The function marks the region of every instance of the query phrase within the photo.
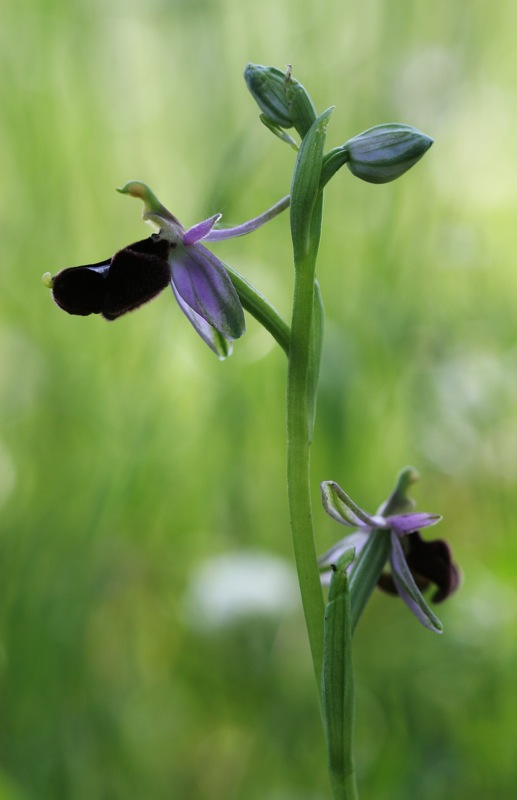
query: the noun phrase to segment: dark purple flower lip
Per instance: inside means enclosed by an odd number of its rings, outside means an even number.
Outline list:
[[[427,541],[422,538],[419,532],[415,531],[412,535],[407,537],[404,549],[406,561],[420,591],[425,591],[433,584],[436,588],[430,598],[433,603],[441,603],[450,596],[458,589],[460,582],[460,573],[457,565],[453,562],[451,548],[445,540],[439,539]],[[381,576],[378,584],[380,588],[392,594],[396,594],[397,590],[392,576],[386,573]]]
[[[423,625],[436,632],[443,631],[442,623],[431,610],[422,594],[432,584],[437,588],[431,598],[434,603],[441,602],[457,590],[460,580],[460,573],[453,560],[449,545],[443,540],[424,541],[418,530],[435,524],[441,520],[441,516],[424,512],[406,511],[414,505],[406,493],[415,473],[407,469],[401,473],[396,489],[375,515],[370,515],[354,503],[338,484],[332,481],[324,481],[321,485],[323,505],[329,515],[343,525],[356,529],[356,532],[343,538],[319,559],[323,582],[327,581],[329,567],[336,562],[344,551],[353,545],[357,556],[373,530],[385,530],[390,537],[390,573],[381,575],[379,587],[393,594],[398,594]],[[407,513],[386,513],[403,510]],[[354,569],[353,562],[350,569]]]
[[[167,241],[152,236],[147,239],[134,243],[119,251],[110,259],[97,264],[64,269],[54,276],[52,286],[53,297],[58,306],[70,314],[85,316],[92,314],[101,314],[106,320],[113,320],[151,300],[168,286],[170,279],[170,269],[167,258],[171,246]]]

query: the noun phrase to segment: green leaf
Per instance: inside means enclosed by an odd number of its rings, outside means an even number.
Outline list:
[[[307,258],[315,246],[316,251],[320,240],[314,243],[314,231],[312,230],[313,214],[320,191],[320,180],[327,125],[334,108],[329,108],[315,120],[303,140],[296,161],[291,190],[291,231],[295,261],[295,265],[299,264]]]
[[[352,622],[354,631],[371,595],[375,588],[390,554],[390,536],[386,530],[377,530],[369,534],[365,545],[361,550],[351,571],[350,582],[352,617]]]
[[[354,692],[352,658],[352,623],[349,586],[346,569],[355,556],[355,548],[350,548],[341,557],[331,579],[328,601],[325,612],[322,684],[322,704],[328,755],[329,772],[335,799],[352,800],[357,796],[355,785],[353,749],[354,707]]]

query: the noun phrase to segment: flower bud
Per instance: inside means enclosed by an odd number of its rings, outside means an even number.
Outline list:
[[[304,87],[296,80],[292,76],[290,67],[284,72],[276,68],[253,64],[248,64],[245,69],[244,76],[248,88],[266,118],[273,124],[282,128],[288,128],[295,127],[299,135],[303,138],[316,118],[316,112],[311,99]]]
[[[425,153],[433,143],[433,139],[413,127],[396,123],[390,123],[373,127],[346,142],[342,149],[348,155],[347,166],[354,175],[367,182],[379,184],[391,181],[399,177],[414,165]]]
[[[261,110],[270,121],[283,128],[292,128],[293,124],[286,96],[286,75],[280,69],[250,63],[245,67],[244,76],[247,87]]]

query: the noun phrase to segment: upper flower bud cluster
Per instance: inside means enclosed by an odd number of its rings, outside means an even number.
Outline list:
[[[277,127],[284,129],[295,128],[299,134],[303,138],[318,115],[307,91],[292,75],[290,66],[283,72],[277,68],[258,65],[249,63],[245,68],[244,77],[248,88],[268,122]]]
[[[433,143],[433,139],[412,126],[398,123],[386,123],[367,129],[326,154],[323,159],[321,178],[322,188],[345,163],[355,176],[367,182],[379,184],[390,182],[404,174],[426,153]],[[293,76],[289,65],[285,72],[275,67],[250,64],[245,67],[244,77],[249,90],[262,112],[261,119],[277,136],[295,146],[296,142],[284,131],[294,127],[303,139],[318,115],[307,91]]]

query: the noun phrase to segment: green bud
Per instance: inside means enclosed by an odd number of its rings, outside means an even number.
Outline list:
[[[292,128],[293,124],[285,92],[286,74],[274,67],[268,67],[249,63],[245,68],[244,76],[247,87],[264,115],[275,124],[283,128]]]
[[[391,181],[399,177],[414,165],[425,153],[433,143],[433,139],[413,127],[396,123],[391,123],[376,126],[365,131],[345,143],[342,148],[343,154],[347,156],[347,166],[354,175],[367,182],[379,184]]]
[[[290,65],[284,72],[276,68],[253,64],[248,64],[245,69],[244,76],[248,88],[264,115],[271,123],[281,128],[287,128],[295,127],[302,138],[307,132],[317,116],[311,99],[304,87],[292,77]]]

